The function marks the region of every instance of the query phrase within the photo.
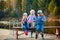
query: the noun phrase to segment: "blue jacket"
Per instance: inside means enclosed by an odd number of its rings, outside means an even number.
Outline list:
[[[44,16],[39,16],[37,19],[37,24],[39,24],[40,25],[45,23],[46,21],[46,17]]]

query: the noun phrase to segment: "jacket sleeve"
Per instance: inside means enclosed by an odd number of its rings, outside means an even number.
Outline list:
[[[45,22],[46,22],[46,16],[43,16],[43,17],[42,21]]]
[[[36,23],[36,17],[35,15],[34,20]]]
[[[21,22],[23,25],[24,21],[24,20],[23,17]]]

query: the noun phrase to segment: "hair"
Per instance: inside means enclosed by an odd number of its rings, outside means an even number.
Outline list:
[[[24,19],[26,15],[27,18],[27,13],[23,13],[23,19]]]
[[[31,8],[30,13],[33,11],[35,14],[35,10],[33,8],[32,10]]]

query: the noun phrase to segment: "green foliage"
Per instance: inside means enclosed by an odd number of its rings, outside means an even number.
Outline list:
[[[4,10],[4,4],[5,2],[4,1],[0,1],[0,10]]]
[[[38,11],[40,9],[44,11],[42,12],[46,15],[48,14],[47,10],[48,12],[48,7],[51,0],[38,0],[37,4],[38,6]]]
[[[42,1],[44,0],[38,0],[37,4],[38,4],[39,9],[43,9],[45,1],[46,0]]]
[[[59,7],[60,7],[60,0],[54,0],[56,6]]]
[[[56,14],[56,16],[60,15],[60,7],[57,7],[56,12],[55,16]]]
[[[58,1],[54,0],[51,0],[51,1],[48,7],[48,11],[54,16],[55,16],[59,15],[60,11],[59,12],[60,8],[58,5],[59,5]]]
[[[16,7],[15,8],[17,12],[17,14],[15,14],[13,8],[12,9],[10,3],[7,5],[10,7],[7,8],[8,12],[7,16],[8,14],[10,17],[17,17],[17,16],[21,18],[23,13],[26,12],[29,14],[30,14],[30,10],[33,9],[36,11],[37,14],[37,10],[38,10],[42,9],[43,11],[43,13],[44,11],[46,15],[49,15],[50,12],[53,16],[56,16],[60,15],[59,12],[60,14],[60,7],[58,6],[60,2],[59,0],[23,0],[24,2],[22,5],[22,0],[13,0],[15,1],[15,5]],[[6,2],[2,1],[0,3],[0,9],[4,10],[2,9],[4,9],[4,5],[6,5],[4,3]],[[24,5],[23,7],[21,6]],[[22,10],[23,8],[23,12]],[[14,15],[15,15],[16,16],[14,16]]]

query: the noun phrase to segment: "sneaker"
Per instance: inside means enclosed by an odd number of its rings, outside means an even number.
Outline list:
[[[25,33],[26,37],[28,35],[28,31],[26,31]]]
[[[45,34],[41,33],[42,40],[44,40],[44,35]]]
[[[44,38],[44,34],[42,33],[40,33],[42,38],[43,36]]]

